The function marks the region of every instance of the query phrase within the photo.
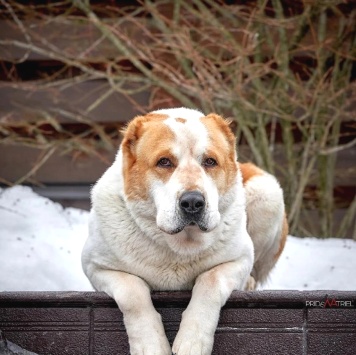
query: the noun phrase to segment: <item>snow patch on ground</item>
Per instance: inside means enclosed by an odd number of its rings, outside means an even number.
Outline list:
[[[80,254],[87,236],[87,230],[88,212],[72,208],[64,209],[61,205],[34,193],[31,188],[23,186],[14,187],[0,190],[0,258],[1,262],[0,273],[0,291],[35,291],[88,290],[92,289],[90,283],[82,272]]]
[[[71,208],[64,208],[59,204],[40,196],[33,192],[31,188],[23,186],[17,186],[0,190],[0,291],[67,291],[72,290],[81,291],[93,289],[82,271],[80,258],[81,250],[87,237],[88,211]],[[354,274],[356,267],[356,242],[352,240],[336,239],[297,238],[289,236],[287,241],[285,249],[264,289],[331,290],[356,290],[356,278]]]
[[[268,282],[263,289],[287,290],[356,290],[356,279],[355,275],[356,265],[356,244],[355,240],[330,238],[326,239],[310,238],[298,238],[289,236],[284,250],[274,269],[272,271]]]

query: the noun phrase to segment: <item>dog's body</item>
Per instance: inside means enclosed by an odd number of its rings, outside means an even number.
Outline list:
[[[180,355],[210,354],[221,307],[235,289],[254,288],[254,283],[264,281],[283,248],[288,229],[284,212],[283,193],[276,180],[270,175],[251,164],[238,164],[236,160],[235,139],[226,122],[219,116],[213,114],[206,116],[197,111],[182,108],[157,111],[144,116],[136,117],[127,127],[121,147],[113,164],[105,173],[92,190],[92,208],[90,218],[89,237],[82,255],[84,271],[96,289],[104,291],[114,298],[122,312],[129,338],[131,354],[149,354],[166,355],[171,354],[171,348],[165,335],[160,317],[152,305],[150,290],[193,290],[191,300],[183,316],[179,331],[173,344],[173,353]]]

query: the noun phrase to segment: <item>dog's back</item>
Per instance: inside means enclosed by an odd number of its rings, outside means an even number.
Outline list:
[[[285,211],[283,197],[283,192],[275,177],[262,170],[250,163],[239,164],[242,172],[246,198],[247,226],[247,230],[254,244],[254,252],[255,256],[253,269],[251,275],[256,283],[264,284],[269,273],[275,264],[284,248],[288,232],[288,226]]]

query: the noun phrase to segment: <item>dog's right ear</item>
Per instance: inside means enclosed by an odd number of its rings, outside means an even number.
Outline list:
[[[136,155],[136,150],[137,142],[139,138],[142,133],[143,127],[143,121],[146,121],[144,116],[138,116],[133,119],[133,120],[129,122],[127,126],[121,130],[120,129],[120,133],[123,135],[122,148],[124,155],[125,153],[127,154],[131,157]]]
[[[140,138],[144,133],[145,127],[144,127],[146,123],[161,121],[167,118],[167,115],[156,113],[149,113],[143,116],[136,116],[133,120],[128,123],[127,127],[120,131],[123,135],[122,148],[124,154],[126,153],[131,158],[136,156],[137,143]]]

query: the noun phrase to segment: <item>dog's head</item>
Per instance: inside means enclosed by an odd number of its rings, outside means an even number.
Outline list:
[[[237,168],[235,145],[235,139],[227,121],[215,114],[204,116],[201,112],[181,108],[155,111],[144,116],[139,116],[130,122],[125,130],[122,145],[124,188],[127,201],[135,202],[136,207],[142,201],[148,201],[152,202],[152,208],[143,212],[148,218],[155,219],[158,228],[169,234],[177,234],[183,231],[192,232],[210,232],[220,223],[221,200],[236,182]]]

